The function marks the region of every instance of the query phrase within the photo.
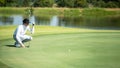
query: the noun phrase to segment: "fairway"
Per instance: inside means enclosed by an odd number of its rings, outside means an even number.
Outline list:
[[[56,34],[37,36],[32,39],[30,48],[18,48],[12,47],[12,46],[14,42],[13,40],[8,40],[1,43],[0,52],[0,68],[120,68],[120,64],[119,66],[120,60],[120,32],[81,32],[77,33],[61,34]]]

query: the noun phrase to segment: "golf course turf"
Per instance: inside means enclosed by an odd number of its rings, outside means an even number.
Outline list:
[[[41,26],[36,26],[36,31],[34,35],[31,36],[33,36],[33,40],[30,43],[30,48],[16,48],[13,46],[14,42],[14,41],[12,38],[12,34],[16,26],[4,26],[0,27],[0,50],[0,68],[120,68],[120,30],[105,30],[87,29],[69,28],[59,27]],[[5,30],[10,29],[8,32]]]

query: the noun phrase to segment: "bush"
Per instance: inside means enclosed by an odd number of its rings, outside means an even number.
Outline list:
[[[88,4],[86,0],[76,0],[75,3],[75,7],[88,7]]]
[[[101,0],[97,2],[97,6],[100,7],[105,7],[105,2]]]
[[[115,3],[110,1],[110,3],[109,1],[106,5],[107,9],[108,7],[111,8],[117,8],[118,7]]]

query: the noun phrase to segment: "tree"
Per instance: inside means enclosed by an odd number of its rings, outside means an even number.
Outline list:
[[[29,5],[31,1],[32,0],[23,0],[22,6],[27,7],[29,7]]]
[[[75,0],[65,0],[65,5],[66,7],[70,7],[73,8],[74,6]]]
[[[34,6],[37,7],[52,7],[55,2],[54,0],[39,0],[35,2]]]
[[[93,5],[95,7],[102,7],[113,8],[120,7],[120,0],[87,0],[88,3]]]
[[[109,1],[106,6],[106,7],[113,8],[117,8],[118,7],[114,2],[110,1]]]
[[[5,6],[5,0],[0,0],[0,6]]]
[[[98,7],[105,7],[105,2],[102,0],[101,0],[97,2],[96,5]]]
[[[59,7],[65,7],[66,3],[65,4],[65,0],[59,0],[57,1],[56,1]]]
[[[73,8],[82,7],[80,8],[88,7],[88,5],[96,7],[100,7],[105,8],[103,7],[110,8],[108,7],[113,8],[120,7],[120,0],[0,0],[0,6],[5,7],[27,7],[31,6],[32,3],[32,6],[37,7],[51,7],[55,4],[57,4],[58,7],[68,7]]]
[[[86,0],[75,0],[75,7],[88,7],[88,4]]]
[[[87,7],[88,5],[86,0],[58,0],[57,2],[58,6],[63,7]]]

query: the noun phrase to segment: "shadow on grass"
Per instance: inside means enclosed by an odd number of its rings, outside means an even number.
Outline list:
[[[12,68],[7,65],[1,62],[0,63],[0,68]]]
[[[11,47],[15,47],[15,45],[6,45],[4,46]]]

